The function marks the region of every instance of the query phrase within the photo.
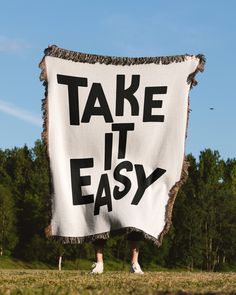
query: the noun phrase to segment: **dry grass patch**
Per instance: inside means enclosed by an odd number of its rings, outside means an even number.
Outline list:
[[[63,271],[59,272],[54,270],[0,270],[0,294],[53,294],[87,294],[116,295],[133,294],[137,295],[146,294],[179,294],[236,294],[236,273],[212,273],[200,272],[196,273],[184,272],[148,272],[143,275],[136,275],[123,272],[106,272],[101,275],[92,275],[82,271]]]

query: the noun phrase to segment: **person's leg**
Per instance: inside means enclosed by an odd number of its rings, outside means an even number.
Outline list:
[[[96,262],[94,264],[93,262],[91,273],[95,274],[99,274],[103,272],[104,268],[103,259],[103,252],[104,246],[106,242],[106,240],[100,239],[98,240],[96,240],[93,242],[95,254],[95,258]]]
[[[132,232],[127,235],[127,236],[130,246],[130,263],[131,261],[130,272],[132,273],[143,274],[143,272],[139,264],[138,260],[139,254],[139,250],[140,242],[143,238],[142,234],[138,232]]]
[[[132,263],[136,263],[138,262],[139,250],[139,241],[129,240],[130,248],[130,259],[132,265]]]
[[[103,262],[103,253],[105,242],[105,240],[104,240],[100,239],[102,240],[97,240],[93,243],[94,245],[95,254],[95,258],[96,262]]]

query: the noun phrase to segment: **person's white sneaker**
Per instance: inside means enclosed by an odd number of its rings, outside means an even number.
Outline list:
[[[141,268],[138,262],[134,263],[131,263],[130,271],[131,273],[140,274],[144,274],[144,273]]]
[[[89,273],[95,274],[99,274],[103,273],[103,271],[104,267],[103,262],[97,262],[93,263],[91,272]]]

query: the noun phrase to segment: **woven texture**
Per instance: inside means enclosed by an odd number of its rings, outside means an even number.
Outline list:
[[[164,235],[170,229],[173,206],[179,189],[187,178],[188,164],[185,159],[184,152],[189,106],[189,90],[197,84],[195,78],[197,73],[204,70],[205,59],[203,55],[182,55],[162,57],[148,57],[136,58],[93,55],[62,49],[54,45],[48,47],[40,64],[41,72],[40,78],[45,85],[45,97],[42,105],[44,120],[42,137],[46,146],[50,166],[51,188],[49,217],[51,221],[45,232],[48,237],[60,240],[64,243],[77,243],[93,241],[97,239],[106,239],[113,235],[127,233],[134,231],[142,233],[144,237],[153,241],[156,245],[160,246]]]

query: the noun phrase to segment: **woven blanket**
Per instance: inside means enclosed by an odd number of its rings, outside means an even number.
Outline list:
[[[188,100],[190,88],[196,84],[195,76],[198,71],[203,71],[205,60],[203,55],[182,55],[162,57],[151,57],[137,58],[102,56],[71,51],[49,45],[40,64],[41,76],[45,86],[45,97],[43,101],[44,123],[43,138],[49,159],[52,188],[51,195],[50,224],[47,228],[47,235],[60,240],[65,243],[79,243],[101,238],[106,239],[115,234],[126,233],[134,231],[142,233],[144,237],[151,240],[157,245],[161,245],[163,236],[170,227],[173,206],[178,190],[186,178],[188,166],[184,156],[188,113]]]

